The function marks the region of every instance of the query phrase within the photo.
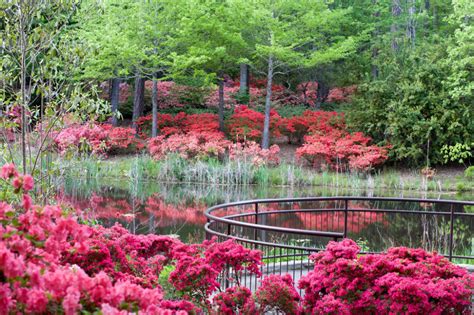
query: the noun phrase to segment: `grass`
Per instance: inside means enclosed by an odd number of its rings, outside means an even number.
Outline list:
[[[458,176],[455,181],[451,178],[435,178],[431,180],[424,180],[421,176],[414,173],[407,175],[395,170],[379,171],[373,174],[335,173],[331,171],[319,172],[297,165],[285,163],[274,167],[269,166],[255,167],[250,163],[243,161],[226,161],[222,162],[214,159],[193,161],[184,160],[178,156],[172,156],[157,162],[145,154],[131,157],[120,157],[104,160],[92,158],[60,160],[59,165],[62,175],[77,178],[110,178],[150,180],[173,183],[203,183],[217,185],[250,185],[273,186],[290,186],[294,187],[307,186],[319,186],[358,189],[382,189],[441,192],[465,192],[474,191],[474,183],[466,178]]]

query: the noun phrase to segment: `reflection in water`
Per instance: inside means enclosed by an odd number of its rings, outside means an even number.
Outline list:
[[[284,198],[314,196],[340,196],[344,195],[359,196],[412,197],[438,199],[457,199],[472,200],[474,196],[466,196],[431,194],[421,194],[414,192],[343,190],[332,188],[312,187],[308,188],[243,186],[222,186],[181,184],[177,185],[140,181],[131,182],[106,180],[100,181],[81,181],[69,179],[65,181],[57,198],[77,208],[85,209],[89,219],[93,219],[104,225],[109,226],[119,222],[134,233],[176,234],[184,241],[194,242],[204,239],[203,227],[206,221],[204,214],[205,208],[218,204],[251,199],[270,198]],[[446,252],[449,230],[449,216],[437,216],[414,214],[386,213],[362,211],[353,211],[348,215],[348,227],[349,237],[359,241],[368,251],[379,251],[391,246],[402,245]],[[286,214],[267,214],[260,217],[266,224],[300,229],[341,232],[344,225],[344,214],[340,212],[299,212]],[[474,217],[461,217],[456,218],[455,243],[455,255],[474,255]],[[387,203],[360,201],[351,201],[348,207],[354,210],[373,209],[398,209],[409,210],[406,204]],[[342,208],[341,204],[327,202],[323,204],[295,203],[288,209],[288,204],[269,204],[266,210],[290,209],[317,209],[322,207],[328,209]],[[279,235],[275,233],[264,233],[258,238],[270,238],[288,242],[300,242],[313,243],[305,245],[324,246],[328,239],[296,240],[287,235]],[[418,203],[409,207],[413,210],[440,211],[439,205],[435,206],[429,203]]]

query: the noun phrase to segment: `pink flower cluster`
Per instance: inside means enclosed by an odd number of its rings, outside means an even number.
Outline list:
[[[30,206],[0,201],[0,314],[19,313],[49,314],[53,313],[152,314],[263,314],[270,311],[296,314],[470,314],[474,276],[435,253],[429,253],[421,249],[393,248],[382,254],[359,255],[360,249],[352,240],[346,239],[340,242],[330,242],[325,250],[311,255],[315,268],[299,280],[299,286],[305,293],[303,298],[299,297],[290,275],[265,277],[253,296],[248,288],[241,286],[242,277],[248,275],[261,276],[262,255],[260,251],[248,249],[231,240],[219,243],[214,240],[205,241],[201,244],[187,245],[172,237],[152,235],[133,235],[119,225],[110,228],[94,227],[79,223],[73,213],[64,211],[61,207],[32,205],[30,200]],[[34,187],[30,175],[20,175],[12,163],[1,167],[0,182],[12,186],[13,193],[28,196],[28,191]],[[175,266],[168,279],[180,300],[165,300],[165,293],[158,280],[165,265]],[[223,292],[220,285],[226,281],[232,286]],[[20,186],[13,187],[15,181]]]
[[[267,165],[278,165],[280,162],[279,155],[280,149],[278,145],[273,145],[268,149],[262,149],[259,144],[253,141],[247,141],[243,142],[238,142],[233,144],[229,146],[229,160],[237,160],[249,162],[256,166]]]
[[[443,257],[435,253],[428,253],[421,249],[411,249],[402,247],[389,249],[387,253],[358,256],[360,249],[354,241],[346,239],[341,242],[330,242],[325,251],[314,254],[310,257],[315,263],[314,269],[300,280],[299,287],[305,291],[302,308],[305,313],[344,314],[365,314],[369,313],[386,314],[468,314],[470,311],[472,291],[474,287],[474,277],[464,269],[453,264]]]
[[[184,134],[173,134],[168,137],[164,136],[160,136],[150,139],[148,145],[149,152],[152,157],[158,160],[163,158],[167,155],[173,153],[178,154],[185,159],[200,159],[212,157],[221,159],[230,143],[230,142],[226,140],[223,134],[219,132],[201,132],[194,131]]]
[[[240,286],[240,281],[244,272],[258,276],[261,276],[260,267],[262,264],[262,255],[260,251],[247,249],[231,240],[220,243],[210,240],[198,245],[186,245],[175,247],[174,251],[172,255],[176,261],[176,268],[170,275],[170,281],[176,289],[186,294],[191,300],[195,301],[204,306],[209,306],[208,297],[220,287],[217,281],[217,276],[225,271],[224,277],[231,283],[234,283]]]
[[[281,276],[279,275],[271,275],[263,279],[261,286],[258,289],[256,293],[256,301],[260,307],[261,313],[272,312],[281,312],[285,314],[297,314],[301,313],[299,308],[300,296],[294,286],[293,280],[289,274]]]
[[[86,153],[90,152],[97,155],[103,155],[122,150],[138,150],[144,146],[135,138],[135,131],[131,128],[116,127],[106,124],[87,123],[82,125],[72,125],[63,129],[58,133],[53,136],[54,141],[60,153],[64,154],[71,151],[76,152]]]
[[[215,307],[218,314],[226,315],[243,314],[248,315],[252,315],[259,314],[259,312],[252,297],[252,293],[248,288],[244,287],[230,287],[224,292],[217,294],[213,299],[213,303]]]

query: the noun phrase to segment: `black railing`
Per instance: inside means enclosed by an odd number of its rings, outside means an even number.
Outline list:
[[[207,238],[214,236],[220,241],[232,238],[247,247],[259,249],[263,252],[265,265],[262,273],[291,273],[296,280],[310,268],[308,257],[311,253],[322,250],[329,241],[351,238],[359,243],[363,254],[380,252],[394,246],[420,247],[430,251],[436,251],[454,261],[474,264],[474,202],[405,198],[335,197],[318,197],[312,198],[264,199],[221,204],[210,208],[205,212],[208,221],[205,227]],[[257,285],[256,280],[249,280],[248,286]]]

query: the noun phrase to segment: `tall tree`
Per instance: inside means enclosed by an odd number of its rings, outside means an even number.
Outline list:
[[[271,108],[272,86],[275,76],[283,73],[289,69],[303,69],[331,62],[346,57],[355,51],[357,44],[356,38],[349,36],[337,36],[337,32],[346,23],[349,11],[348,9],[330,9],[325,1],[319,0],[286,1],[282,0],[264,0],[258,2],[254,18],[259,22],[254,24],[259,26],[259,35],[256,50],[256,63],[262,64],[262,60],[265,60],[267,81],[266,85],[265,114],[262,142],[262,148],[269,148],[270,142],[270,114]]]
[[[176,45],[175,66],[174,71],[178,76],[190,70],[204,70],[211,79],[218,84],[218,97],[219,129],[224,132],[224,75],[233,72],[245,56],[248,49],[248,43],[243,36],[243,31],[246,27],[247,18],[253,9],[245,1],[241,0],[218,1],[212,0],[198,0],[184,1],[177,1],[181,6],[179,10],[181,15],[178,34],[175,38]]]

